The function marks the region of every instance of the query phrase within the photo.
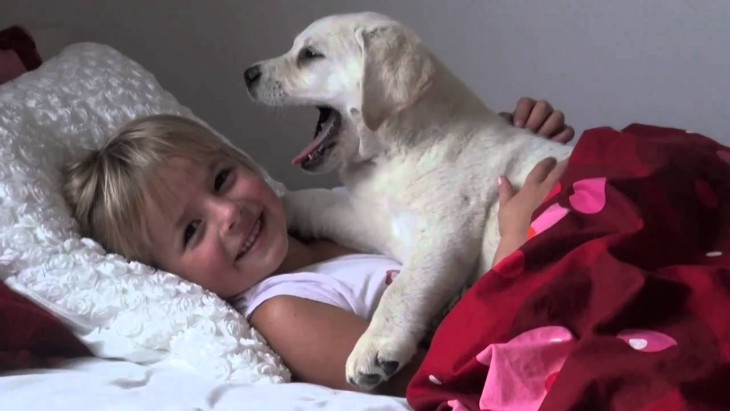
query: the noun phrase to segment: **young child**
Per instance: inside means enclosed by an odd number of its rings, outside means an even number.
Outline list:
[[[382,256],[360,254],[327,241],[304,242],[289,235],[281,201],[262,177],[260,168],[249,157],[226,144],[208,129],[191,120],[171,115],[159,115],[138,119],[128,124],[104,146],[65,170],[64,194],[84,234],[97,240],[108,250],[178,275],[217,294],[243,314],[281,356],[296,380],[342,389],[356,389],[345,381],[345,361],[360,335],[364,332],[382,293],[400,267],[397,262]],[[500,222],[505,243],[496,254],[501,258],[524,243],[531,214],[556,180],[555,162],[545,161],[536,167],[524,189],[515,195],[508,181],[500,179]],[[513,122],[560,141],[570,141],[574,130],[565,125],[562,115],[543,102],[523,98],[510,118]],[[413,361],[389,381],[377,388],[377,392],[403,396],[408,382],[422,360],[424,352],[420,352]]]

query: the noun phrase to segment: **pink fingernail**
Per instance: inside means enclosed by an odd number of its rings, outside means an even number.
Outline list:
[[[502,185],[502,178],[503,177],[499,176],[497,178],[497,185],[500,186]]]

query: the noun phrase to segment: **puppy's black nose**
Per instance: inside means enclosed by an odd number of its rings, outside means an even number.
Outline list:
[[[254,65],[245,70],[244,75],[244,76],[246,83],[249,87],[254,83],[261,77],[261,73],[259,65]]]

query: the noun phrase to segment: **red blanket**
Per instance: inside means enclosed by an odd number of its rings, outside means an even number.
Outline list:
[[[17,294],[0,281],[0,372],[12,370],[42,367],[54,367],[61,359],[92,355],[90,351],[55,317],[37,306],[27,299]]]
[[[586,131],[576,146],[564,176],[543,205],[535,212],[529,241],[483,277],[452,310],[435,334],[429,353],[408,389],[408,403],[417,410],[637,410],[730,409],[730,149],[696,133],[634,124],[621,132],[605,128]]]

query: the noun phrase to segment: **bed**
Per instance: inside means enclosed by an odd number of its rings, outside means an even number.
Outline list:
[[[82,42],[62,31],[33,31],[42,53],[21,51],[17,54],[44,62],[25,66],[27,73],[17,73],[18,62],[0,83],[0,136],[2,210],[0,214],[0,388],[0,408],[11,410],[59,409],[78,410],[282,410],[305,409],[394,410],[409,409],[405,399],[334,390],[311,384],[291,383],[290,374],[279,358],[241,316],[213,295],[170,274],[160,272],[105,252],[95,242],[75,235],[77,228],[61,198],[59,165],[104,142],[118,126],[136,116],[164,112],[198,118],[158,84],[153,75],[115,49],[102,44]],[[14,31],[11,46],[36,48],[27,32]],[[285,187],[267,175],[267,181],[281,194]]]
[[[204,377],[182,364],[162,363],[146,366],[124,361],[114,361],[96,358],[83,358],[67,362],[51,369],[27,370],[0,376],[0,391],[2,395],[2,408],[9,410],[156,410],[287,410],[409,410],[403,399],[333,390],[317,385],[297,383],[256,385],[239,383],[227,383]]]
[[[408,388],[407,399],[343,392],[308,384],[290,383],[290,373],[259,334],[217,297],[176,277],[106,253],[90,239],[80,238],[58,191],[58,164],[104,142],[115,128],[132,117],[149,112],[169,112],[194,117],[141,66],[107,45],[77,42],[36,69],[0,87],[0,279],[0,370],[0,388],[3,409],[28,409],[207,409],[490,410],[556,410],[595,409],[640,410],[730,409],[730,320],[730,149],[705,136],[686,130],[635,124],[618,131],[607,127],[586,130],[577,142],[564,176],[533,215],[528,241],[475,283],[440,324],[423,363]],[[281,194],[286,189],[269,175],[267,182]]]

